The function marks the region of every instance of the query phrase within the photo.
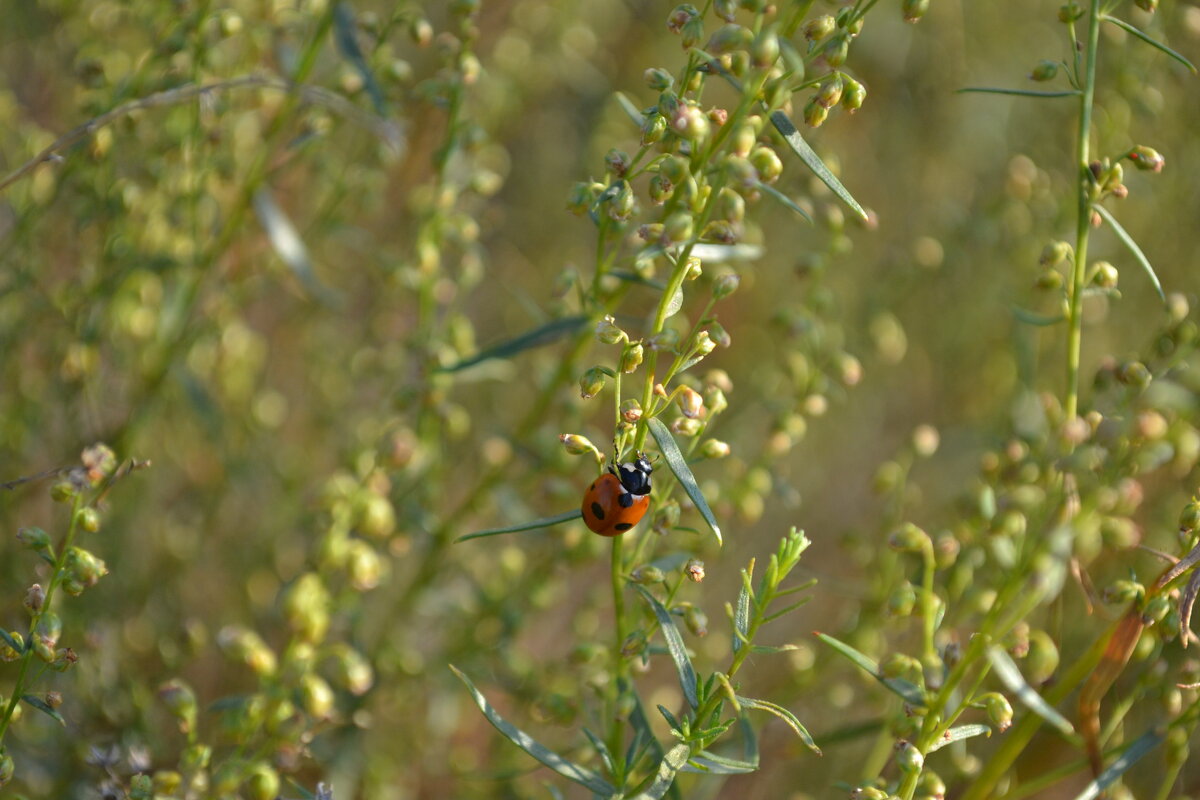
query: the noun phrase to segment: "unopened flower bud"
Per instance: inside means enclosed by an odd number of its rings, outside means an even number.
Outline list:
[[[194,730],[197,716],[197,703],[195,695],[190,686],[181,680],[173,679],[161,685],[158,690],[158,695],[172,715],[177,718],[180,731],[186,734]]]
[[[1182,510],[1179,520],[1179,529],[1181,533],[1191,532],[1200,529],[1200,502],[1193,500]]]
[[[54,653],[54,658],[49,664],[50,668],[58,672],[64,672],[72,666],[78,661],[78,656],[72,648],[60,648]]]
[[[596,323],[596,334],[599,341],[605,344],[614,344],[623,341],[627,341],[628,337],[615,323],[614,319],[611,315],[607,315]]]
[[[726,24],[712,34],[703,49],[710,54],[719,56],[738,50],[743,50],[749,48],[754,40],[754,33],[745,27],[735,24]]]
[[[1158,594],[1148,600],[1142,611],[1142,622],[1147,625],[1152,625],[1161,622],[1171,610],[1171,602],[1169,598],[1162,594]]]
[[[1041,60],[1033,69],[1028,77],[1035,82],[1044,82],[1052,80],[1056,77],[1058,70],[1058,63],[1051,60]]]
[[[617,183],[617,192],[606,205],[607,215],[612,219],[616,221],[628,220],[634,211],[635,199],[633,189],[627,181],[622,180]]]
[[[677,396],[677,403],[684,416],[690,419],[697,419],[704,414],[703,397],[697,392],[690,387],[684,386],[680,390]]]
[[[643,74],[643,79],[648,87],[653,90],[659,92],[672,88],[674,80],[670,73],[663,69],[659,68],[648,68]]]
[[[828,109],[820,104],[815,97],[807,102],[803,110],[803,119],[807,125],[814,128],[818,127],[824,122],[828,115]]]
[[[1058,14],[1058,20],[1064,24],[1069,24],[1078,20],[1083,16],[1084,11],[1080,4],[1072,0],[1060,7]]]
[[[897,617],[905,617],[911,614],[917,599],[915,587],[910,583],[906,581],[894,588],[889,596],[887,604],[889,613]]]
[[[25,598],[24,605],[27,610],[34,614],[38,613],[42,609],[45,599],[45,591],[40,584],[34,583],[28,588]]]
[[[1115,581],[1106,587],[1102,595],[1104,602],[1111,604],[1123,604],[1138,600],[1144,597],[1145,589],[1140,583],[1127,579],[1121,579]]]
[[[332,716],[335,700],[333,691],[329,685],[324,679],[313,673],[308,673],[301,677],[300,688],[301,705],[309,716],[317,720],[325,720]]]
[[[685,611],[684,616],[685,623],[690,632],[698,637],[703,637],[707,635],[708,631],[708,621],[707,616],[703,610],[694,606],[688,606]]]
[[[669,125],[673,132],[682,138],[694,143],[704,140],[710,131],[710,122],[702,110],[695,106],[685,104],[681,104],[669,120]]]
[[[932,543],[927,533],[913,523],[906,523],[888,536],[889,547],[900,552],[919,553],[930,547]]]
[[[611,148],[605,156],[605,164],[608,170],[621,179],[624,177],[630,165],[631,160],[629,154],[617,148]]]
[[[1061,263],[1071,256],[1072,252],[1071,246],[1066,242],[1060,240],[1047,244],[1043,249],[1039,259],[1040,265],[1044,267],[1054,267]]]
[[[770,67],[778,60],[780,53],[780,47],[777,35],[772,30],[763,30],[754,40],[750,48],[750,53],[752,64],[760,69]]]
[[[693,341],[692,349],[696,356],[702,357],[711,353],[717,346],[710,334],[706,329],[698,332]]]
[[[76,517],[79,527],[86,532],[93,533],[99,530],[100,526],[100,516],[98,511],[90,505],[79,510]]]
[[[849,794],[850,800],[888,800],[889,796],[887,792],[873,786],[856,786]]]
[[[671,244],[683,242],[691,238],[694,232],[694,225],[692,215],[686,212],[675,212],[663,223],[664,227],[662,236],[664,243]]]
[[[997,692],[989,692],[977,699],[983,706],[989,718],[998,728],[1002,732],[1006,730],[1011,726],[1013,715],[1013,710],[1007,698]]]
[[[669,429],[678,436],[691,437],[697,435],[700,431],[702,424],[699,419],[693,419],[685,417],[679,417],[672,421]]]
[[[589,399],[593,397],[603,389],[605,384],[605,374],[601,367],[592,367],[586,371],[580,379],[579,385],[582,399]]]
[[[841,105],[847,112],[852,113],[861,108],[867,95],[867,91],[864,85],[860,82],[848,76],[844,76],[844,86],[841,98]]]
[[[910,23],[915,23],[921,19],[927,11],[929,6],[929,0],[902,0],[902,13],[904,21]]]
[[[1141,9],[1149,13],[1154,13],[1157,9],[1159,4],[1159,0],[1135,0],[1135,4]]]
[[[727,457],[731,451],[730,445],[723,441],[715,439],[707,439],[701,444],[700,451],[701,455],[705,458],[714,459],[719,459]]]
[[[680,4],[675,7],[668,16],[667,27],[670,32],[677,34],[681,33],[685,25],[693,19],[699,17],[699,12],[696,7],[690,4]]]
[[[274,800],[278,797],[281,784],[280,776],[272,767],[265,763],[261,763],[254,766],[249,775],[245,780],[243,785],[247,800]]]
[[[218,645],[231,659],[242,662],[258,675],[268,676],[274,674],[277,666],[277,657],[256,632],[242,627],[230,625],[223,628],[219,633],[217,639]]]
[[[919,773],[923,766],[923,757],[917,747],[905,740],[899,740],[895,747],[896,754],[895,759],[898,769],[905,774],[912,774]]]
[[[804,25],[802,29],[804,37],[810,41],[819,41],[832,33],[837,25],[832,15],[826,14],[811,20]]]
[[[815,96],[816,102],[827,109],[831,108],[841,101],[845,84],[843,77],[840,72],[834,72],[824,81],[820,85]]]
[[[1152,378],[1151,373],[1145,365],[1138,361],[1131,361],[1123,364],[1117,369],[1116,376],[1118,381],[1125,385],[1141,388],[1148,386]]]
[[[680,507],[677,501],[672,499],[660,505],[656,511],[652,519],[652,527],[659,535],[664,535],[677,525],[680,517]]]
[[[372,666],[365,656],[348,644],[338,643],[332,650],[328,663],[331,669],[331,676],[337,685],[356,696],[362,696],[373,686],[375,678]]]
[[[1161,172],[1165,164],[1165,160],[1163,156],[1151,147],[1140,145],[1133,148],[1128,155],[1129,160],[1133,162],[1136,168],[1143,171]]]
[[[823,47],[822,54],[826,64],[830,67],[836,69],[844,64],[848,55],[850,44],[850,34],[843,32],[831,37]]]
[[[621,647],[621,656],[629,658],[639,655],[645,651],[648,645],[647,639],[643,630],[639,629],[629,634],[625,639]]]
[[[665,576],[661,569],[653,565],[647,564],[636,567],[631,573],[631,577],[635,583],[646,585],[656,584],[663,582]]]
[[[619,366],[622,373],[628,374],[634,372],[642,362],[644,354],[644,349],[642,343],[627,343],[624,349]]]
[[[750,154],[750,161],[756,170],[761,181],[765,183],[773,183],[779,178],[783,170],[783,164],[777,153],[771,147],[759,146]]]
[[[684,565],[684,573],[690,581],[698,583],[703,581],[705,577],[705,567],[702,561],[692,558]]]
[[[0,787],[3,787],[11,781],[15,773],[15,762],[5,749],[0,749]]]

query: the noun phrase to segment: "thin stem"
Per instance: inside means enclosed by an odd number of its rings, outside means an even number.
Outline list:
[[[1080,358],[1082,335],[1082,295],[1084,290],[1090,227],[1093,178],[1089,166],[1089,151],[1098,46],[1099,27],[1101,18],[1100,0],[1091,0],[1085,56],[1085,71],[1080,102],[1080,112],[1076,146],[1077,191],[1078,197],[1075,247],[1068,300],[1067,370],[1065,411],[1068,421],[1077,415],[1078,403]]]

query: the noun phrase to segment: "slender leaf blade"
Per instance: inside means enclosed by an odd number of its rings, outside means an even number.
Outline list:
[[[648,423],[649,429],[660,449],[669,467],[716,537],[719,544],[723,543],[721,530],[692,473],[667,426],[657,418],[651,418]]]
[[[743,573],[743,584],[738,597],[734,620],[735,628],[732,645],[733,652],[738,652],[743,645],[743,639],[748,637],[750,605],[750,580]]]
[[[0,638],[7,646],[11,648],[19,654],[24,652],[24,648],[5,628],[0,628]]]
[[[691,708],[699,708],[698,696],[697,675],[688,655],[681,635],[671,615],[654,596],[641,585],[634,584],[634,586],[650,606],[663,632],[669,652],[675,664],[685,697]]]
[[[1164,741],[1166,734],[1165,728],[1152,728],[1135,740],[1130,745],[1119,757],[1076,796],[1074,800],[1093,800],[1101,795],[1104,790],[1128,770],[1131,766]]]
[[[626,751],[625,762],[628,768],[634,768],[647,749],[653,752],[656,758],[661,759],[665,752],[652,731],[642,703],[633,686],[625,678],[619,680],[618,686],[621,696],[629,696],[633,698],[633,706],[628,717],[629,724],[635,733]]]
[[[41,698],[31,694],[23,694],[21,698],[24,702],[44,713],[65,727],[65,720],[60,713]]]
[[[1026,682],[1019,669],[1005,650],[998,646],[994,645],[988,648],[987,655],[997,676],[1016,697],[1023,704],[1037,715],[1067,736],[1075,736],[1075,731],[1070,722],[1044,699]]]
[[[583,732],[599,755],[607,770],[611,773],[615,772],[612,758],[609,750],[606,744],[595,734],[584,725]]]
[[[722,757],[707,751],[702,751],[690,759],[687,765],[681,769],[682,772],[727,775],[752,773],[758,769],[758,765],[749,762]]]
[[[1093,208],[1106,221],[1142,268],[1146,272],[1161,300],[1166,303],[1165,294],[1161,284],[1149,260],[1133,238],[1104,206],[1094,203]]]
[[[925,707],[927,703],[923,690],[917,685],[905,680],[897,678],[889,678],[881,674],[875,661],[851,646],[829,635],[819,632],[814,632],[817,637],[870,674],[884,686],[914,707]]]
[[[616,100],[623,110],[635,124],[641,127],[645,120],[645,116],[623,92],[617,91],[615,95]]]
[[[491,724],[503,735],[527,753],[544,765],[570,780],[580,784],[597,794],[608,797],[619,793],[615,787],[592,770],[572,762],[552,751],[515,726],[505,720],[491,705],[465,674],[450,664],[450,668],[467,687],[477,705]]]
[[[983,724],[970,724],[950,728],[945,735],[936,741],[928,748],[928,752],[934,752],[952,743],[977,736],[984,735],[990,737],[992,728]]]
[[[737,700],[744,708],[748,708],[765,711],[785,721],[808,748],[818,755],[823,754],[805,727],[791,711],[783,707],[765,700],[743,697],[738,695]]]
[[[382,91],[362,52],[355,34],[355,23],[353,10],[349,2],[343,0],[334,7],[334,28],[336,43],[339,51],[352,65],[363,81],[363,85],[377,113],[381,115],[387,114],[387,105]]]
[[[461,543],[469,540],[505,534],[539,529],[563,523],[581,517],[582,513],[578,508],[571,511],[548,517],[498,528],[488,529],[461,536],[454,540],[454,543]]]
[[[718,264],[733,261],[750,261],[759,259],[764,255],[765,249],[762,245],[740,243],[731,245],[706,243],[697,243],[692,247],[691,255],[698,257],[706,264]]]
[[[1040,327],[1046,327],[1064,322],[1065,318],[1062,314],[1052,315],[1045,315],[1025,309],[1019,306],[1013,305],[1011,311],[1015,318],[1024,323]]]
[[[822,182],[863,219],[868,219],[868,215],[839,180],[821,160],[808,144],[786,114],[781,111],[774,111],[770,117],[773,125],[785,139],[791,149],[801,160]]]
[[[983,93],[1038,98],[1052,98],[1073,97],[1081,94],[1076,90],[1040,90],[1012,89],[996,87],[965,87],[958,90],[958,93]]]
[[[256,214],[275,252],[290,270],[310,296],[328,306],[337,306],[341,296],[324,285],[317,276],[308,250],[294,225],[265,186],[254,193],[252,204]]]
[[[810,215],[798,204],[785,194],[776,189],[771,185],[761,182],[757,182],[755,186],[766,193],[789,209],[798,214],[804,219],[811,224],[813,221]]]
[[[635,800],[659,800],[666,795],[673,785],[676,774],[686,765],[690,752],[690,745],[683,743],[676,745],[664,755],[660,763],[658,772],[653,782],[642,792],[637,795]]]
[[[796,645],[788,644],[778,646],[756,645],[751,645],[751,651],[758,654],[777,654],[794,651],[798,649]]]
[[[1111,15],[1105,14],[1100,18],[1115,25],[1141,41],[1159,50],[1189,69],[1193,74],[1197,74],[1197,67],[1181,54],[1127,22]]]
[[[526,350],[546,345],[581,329],[587,323],[587,317],[583,315],[574,315],[554,320],[453,364],[437,369],[441,372],[456,372],[488,360],[512,357]]]

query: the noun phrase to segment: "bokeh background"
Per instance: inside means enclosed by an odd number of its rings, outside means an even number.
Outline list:
[[[664,25],[669,5],[631,0],[486,0],[477,18],[478,79],[447,107],[439,34],[454,27],[443,4],[352,3],[353,30],[377,87],[369,86],[314,2],[0,2],[0,171],[7,174],[74,126],[130,101],[191,83],[287,73],[311,55],[308,83],[346,98],[355,111],[250,87],[137,111],[82,139],[0,195],[0,480],[69,464],[95,440],[154,465],[113,488],[102,531],[88,542],[112,574],[82,597],[64,600],[65,635],[83,657],[75,670],[49,679],[65,696],[66,729],[27,717],[8,738],[28,797],[90,797],[105,775],[87,762],[89,748],[115,745],[169,769],[184,744],[154,692],[169,677],[189,680],[204,708],[254,687],[253,674],[221,655],[219,631],[244,624],[276,646],[288,639],[277,593],[319,558],[331,494],[350,484],[388,500],[396,525],[371,541],[376,588],[342,587],[335,629],[375,659],[374,688],[343,697],[296,774],[301,786],[331,780],[339,797],[545,797],[548,775],[488,727],[446,665],[462,666],[514,721],[564,749],[578,748],[591,694],[579,647],[607,641],[606,552],[580,525],[448,547],[444,537],[571,509],[594,466],[561,452],[559,433],[580,432],[602,446],[611,436],[609,402],[580,400],[575,377],[611,353],[590,344],[533,420],[532,399],[568,358],[566,338],[455,373],[437,370],[573,311],[572,276],[591,276],[595,228],[564,208],[572,183],[601,175],[607,149],[636,150],[637,133],[612,93],[653,104],[641,75],[649,66],[677,70],[683,53]],[[811,642],[810,629],[853,630],[892,509],[872,491],[879,465],[906,450],[918,424],[939,430],[939,452],[914,464],[907,513],[933,529],[948,519],[984,453],[1025,423],[1034,391],[1063,392],[1062,330],[1017,323],[1014,304],[1051,314],[1055,301],[1034,289],[1042,246],[1072,231],[1072,102],[958,93],[965,86],[1027,87],[1035,63],[1068,54],[1054,3],[936,0],[920,25],[904,25],[895,1],[872,10],[847,66],[870,90],[865,107],[804,133],[878,223],[857,227],[794,159],[780,184],[814,211],[815,225],[766,202],[750,210],[763,258],[737,265],[742,289],[717,312],[733,343],[708,358],[734,385],[720,431],[734,454],[695,469],[726,525],[724,549],[682,532],[670,548],[700,554],[710,576],[694,599],[707,609],[714,634],[689,644],[713,656],[728,649],[723,604],[736,596],[739,569],[796,524],[815,542],[803,565],[818,580],[811,605],[771,634],[802,648],[753,666],[752,690],[789,706],[818,737],[872,715],[867,685]],[[1128,173],[1120,218],[1143,245],[1167,290],[1196,295],[1200,81],[1163,55],[1107,28],[1103,35],[1095,149],[1111,155],[1147,143],[1167,156],[1163,174]],[[870,737],[849,737],[816,760],[779,724],[764,731],[762,772],[700,785],[686,796],[835,796],[834,781],[852,781]],[[1106,356],[1131,357],[1166,319],[1150,285],[1108,231],[1098,232],[1092,252],[1121,268],[1121,301],[1088,303],[1084,375]],[[0,492],[0,527],[62,529],[64,515],[39,482]],[[0,547],[0,624],[17,630],[36,561],[7,534]],[[1200,5],[1167,1],[1154,18],[1130,9],[1130,19],[1200,61]],[[797,397],[797,352],[817,364],[830,353],[858,358],[861,382]],[[289,219],[309,258],[281,258],[263,203]],[[649,704],[679,702],[669,665],[642,678]],[[619,319],[634,330],[657,297],[633,289]],[[439,150],[455,113],[463,148],[437,177]],[[1145,509],[1147,528],[1173,518],[1179,505]],[[220,742],[219,714],[205,710],[199,726]],[[399,147],[380,134],[379,117],[400,131]],[[435,39],[422,45],[422,18]]]

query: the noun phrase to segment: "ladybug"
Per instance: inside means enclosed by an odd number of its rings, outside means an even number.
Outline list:
[[[635,461],[609,467],[609,471],[598,478],[590,485],[584,496],[581,506],[582,516],[589,529],[602,536],[616,536],[634,527],[644,516],[649,506],[652,467],[647,459],[640,454]]]

